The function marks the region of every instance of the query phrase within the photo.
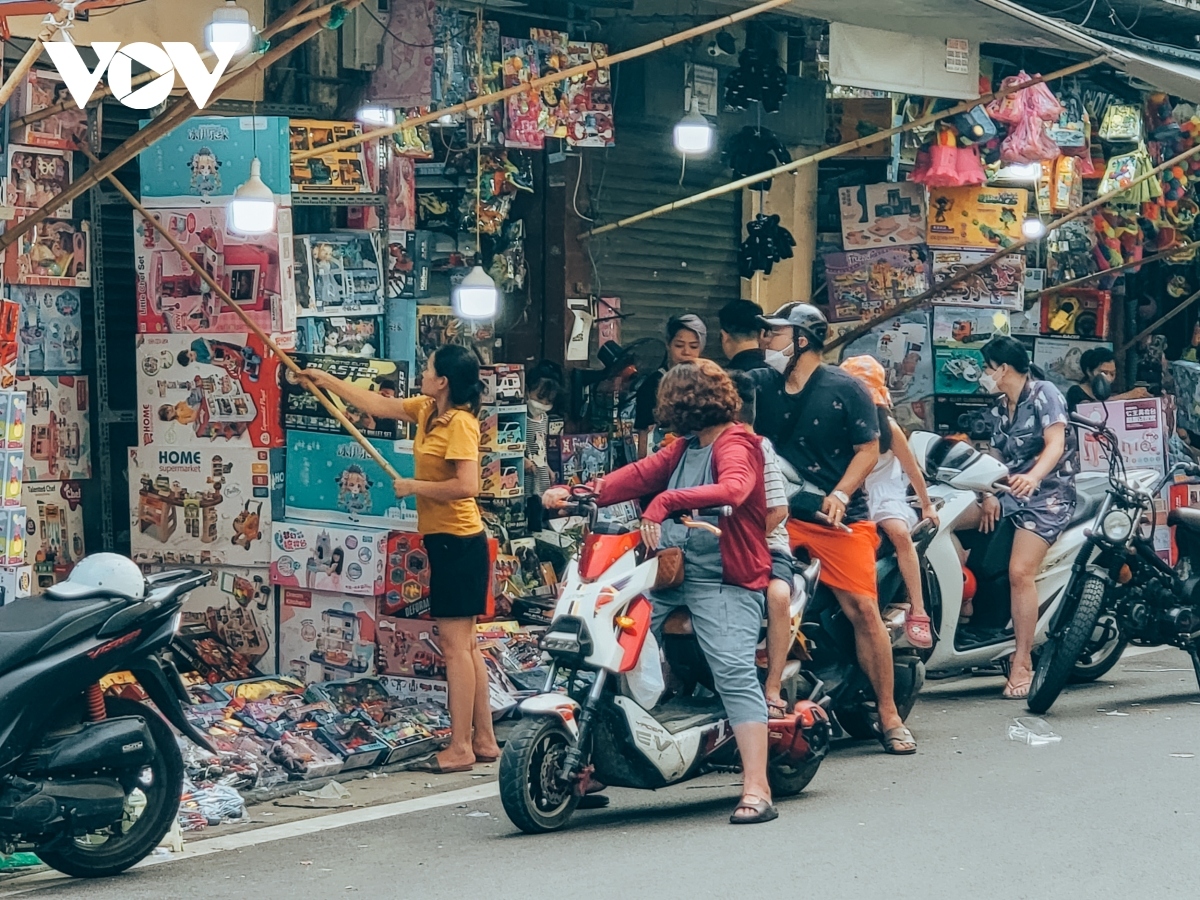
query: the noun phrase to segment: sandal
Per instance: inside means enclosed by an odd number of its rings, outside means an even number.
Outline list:
[[[912,646],[919,649],[928,649],[933,647],[933,636],[930,617],[926,615],[914,615],[910,613],[906,615],[904,624],[906,637]]]
[[[910,730],[906,726],[901,725],[881,733],[879,738],[885,752],[892,755],[910,755],[915,754],[917,747],[916,741]]]
[[[768,822],[778,818],[778,812],[775,806],[759,796],[753,802],[748,798],[755,795],[743,795],[737,807],[729,820],[731,824],[755,824]],[[753,813],[749,815],[738,815],[738,811],[742,809],[753,809]]]
[[[1006,683],[1005,687],[1002,693],[1002,698],[1010,700],[1023,700],[1028,698],[1031,689],[1032,677],[1020,684],[1014,685],[1011,681]]]
[[[775,701],[767,698],[768,719],[780,719],[785,717],[787,713],[787,703],[782,700]]]
[[[469,772],[473,770],[474,763],[465,765],[443,767],[435,754],[426,760],[423,760],[409,767],[412,771],[422,771],[437,774],[445,774]]]

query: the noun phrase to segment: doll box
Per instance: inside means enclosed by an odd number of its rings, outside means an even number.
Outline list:
[[[91,283],[90,254],[90,223],[86,220],[47,218],[23,234],[8,248],[5,258],[5,278],[10,283],[43,286],[72,287],[89,287]]]
[[[339,233],[296,235],[295,240],[297,311],[300,316],[359,315],[377,315],[383,313],[383,288],[378,247],[375,234],[364,231],[348,231]]]
[[[22,504],[26,510],[26,535],[25,562],[33,568],[33,591],[39,594],[47,588],[65,579],[72,569],[85,555],[83,510],[81,506],[82,488],[78,481],[25,482],[21,491]]]
[[[22,390],[11,390],[9,391],[0,391],[0,450],[9,449],[20,449],[24,448],[27,411],[27,394]]]
[[[72,181],[72,153],[61,149],[43,148],[11,143],[8,147],[8,168],[7,205],[27,212],[38,210],[47,205],[67,189]],[[66,202],[48,213],[55,218],[68,219],[72,218],[72,202]]]
[[[306,683],[342,680],[375,673],[377,611],[374,597],[355,597],[338,593],[319,592],[282,586],[279,590],[279,666],[281,674],[290,675]]]
[[[364,147],[360,145],[301,160],[290,160],[290,176],[291,190],[300,193],[314,192],[347,194],[371,192],[372,188],[367,169]],[[343,139],[362,135],[362,126],[357,122],[292,119],[289,124],[290,151],[300,152],[317,149]]]
[[[295,269],[290,208],[280,208],[274,233],[248,237],[233,233],[226,226],[226,211],[222,206],[200,209],[173,207],[154,210],[153,214],[259,327],[275,336],[276,342],[286,350],[293,346],[296,317]],[[245,324],[147,220],[135,212],[134,258],[137,296],[137,330],[142,333],[187,332],[220,333],[245,331]]]
[[[25,430],[25,480],[32,481],[87,479],[91,477],[91,436],[89,416],[90,400],[87,376],[23,376],[17,379],[17,388],[27,394]]]
[[[24,449],[0,451],[0,478],[2,478],[2,490],[0,490],[0,505],[7,507],[23,506],[22,491],[24,456]]]
[[[965,186],[929,188],[928,207],[927,243],[931,246],[992,250],[1009,247],[1022,239],[1021,226],[1026,216],[1029,194],[1024,188]]]
[[[301,367],[323,370],[357,387],[393,398],[405,398],[408,394],[408,364],[385,359],[298,353],[293,356]],[[328,411],[313,394],[299,384],[292,372],[287,372],[283,384],[283,403],[284,425],[290,430],[335,433],[343,433],[342,425]],[[407,426],[394,419],[378,418],[361,411],[330,392],[328,397],[367,437],[393,441],[407,435]]]
[[[20,326],[17,338],[19,347],[17,365],[19,374],[76,374],[83,371],[82,352],[83,341],[80,290],[67,287],[37,287],[30,285],[14,285],[9,288],[11,297],[20,306]]]
[[[298,319],[295,343],[297,353],[320,354],[338,356],[349,356],[370,359],[384,356],[385,336],[383,316],[333,316],[329,317],[303,317]]]
[[[416,506],[414,497],[396,498],[391,479],[349,435],[288,431],[287,437],[286,510],[288,518],[336,525],[414,531],[416,527]],[[371,440],[371,443],[402,477],[411,478],[414,472],[411,442]]]
[[[343,528],[292,521],[278,521],[273,524],[270,576],[271,584],[363,596],[376,596],[384,592],[384,564],[387,551],[388,532],[355,528]]]
[[[241,448],[151,447],[129,449],[129,479],[132,551],[136,562],[169,565],[236,565],[262,568],[270,564],[270,533],[272,521],[281,517],[282,451]]]
[[[236,189],[249,178],[252,159],[259,158],[261,178],[282,205],[290,205],[288,118],[273,116],[197,116],[188,120],[139,155],[142,203],[151,207],[175,207],[224,206]],[[143,120],[140,127],[145,128],[152,120]]]
[[[142,446],[181,447],[282,447],[285,435],[280,420],[280,362],[259,337],[244,332],[219,334],[137,334],[136,339],[137,397],[139,441]]]
[[[0,566],[11,567],[20,567],[25,565],[25,555],[27,515],[25,507],[5,507],[0,510]]]
[[[12,139],[31,146],[49,147],[70,150],[75,148],[75,138],[84,139],[87,133],[87,112],[72,103],[68,109],[14,130],[11,135]],[[47,69],[33,69],[23,78],[14,93],[10,113],[14,120],[46,109],[68,97],[64,80],[58,73]]]

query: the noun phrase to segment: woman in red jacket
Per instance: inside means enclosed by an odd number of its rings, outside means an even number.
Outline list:
[[[598,484],[601,506],[656,494],[643,513],[641,533],[647,547],[680,547],[684,555],[684,582],[679,588],[654,592],[653,629],[658,635],[667,616],[678,607],[688,607],[696,636],[713,673],[715,685],[735,734],[744,770],[743,795],[730,821],[735,824],[766,822],[777,817],[767,778],[767,708],[754,663],[771,563],[767,547],[763,457],[759,438],[736,423],[741,401],[728,375],[711,360],[678,365],[662,376],[655,419],[676,434],[687,435],[641,461],[619,469]],[[720,538],[701,528],[690,529],[668,518],[677,511],[729,505],[734,514],[720,519]],[[566,489],[555,488],[545,494],[546,507],[555,508],[567,498]]]

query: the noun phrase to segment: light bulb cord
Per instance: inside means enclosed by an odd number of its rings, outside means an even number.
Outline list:
[[[481,243],[481,212],[482,152],[485,107],[481,107],[478,122],[479,133],[476,140],[476,204],[475,215],[476,263],[482,267],[483,257]],[[476,42],[477,81],[476,92],[478,96],[484,93],[483,34],[484,27],[482,6],[476,9]]]

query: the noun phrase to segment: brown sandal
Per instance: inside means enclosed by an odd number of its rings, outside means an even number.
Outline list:
[[[917,745],[914,737],[909,729],[905,726],[901,725],[881,733],[880,741],[886,753],[893,755],[911,755],[916,753]],[[909,749],[903,749],[906,745]]]
[[[743,795],[730,818],[730,824],[756,824],[768,822],[778,818],[778,812],[775,806],[765,799],[758,797],[752,803],[748,798],[756,795]],[[750,815],[738,815],[738,810],[751,808],[755,812]]]
[[[780,719],[785,717],[787,713],[787,703],[784,701],[773,701],[768,698],[767,703],[768,719]]]

